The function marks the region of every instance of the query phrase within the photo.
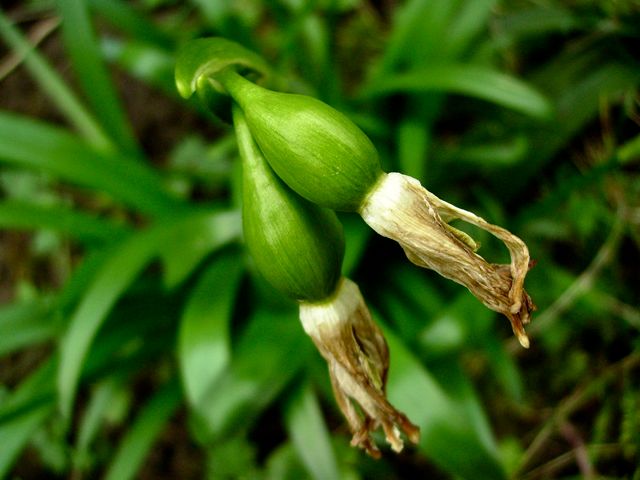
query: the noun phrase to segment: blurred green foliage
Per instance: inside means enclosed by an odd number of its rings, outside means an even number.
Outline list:
[[[0,11],[0,34],[6,46],[0,63],[0,248],[1,294],[0,326],[0,478],[246,478],[251,479],[540,478],[640,478],[640,335],[640,94],[640,4],[634,0],[416,0],[380,2],[361,0],[136,0],[31,0]],[[204,35],[220,35],[241,43],[266,58],[287,90],[315,96],[349,115],[375,142],[387,171],[398,170],[418,178],[436,195],[508,228],[526,241],[536,262],[526,286],[540,309],[529,329],[533,348],[519,351],[505,323],[458,286],[406,264],[396,244],[372,236],[357,218],[343,215],[348,244],[344,271],[358,282],[388,336],[392,359],[388,395],[423,430],[420,446],[375,462],[348,446],[345,425],[333,402],[324,363],[303,333],[293,307],[258,277],[241,243],[238,164],[233,132],[210,114],[179,100],[173,81],[175,51],[184,41]],[[502,262],[507,255],[492,238],[475,231],[485,257]],[[42,97],[57,113],[41,114]],[[29,75],[36,86],[18,87]],[[160,126],[144,128],[151,117]]]

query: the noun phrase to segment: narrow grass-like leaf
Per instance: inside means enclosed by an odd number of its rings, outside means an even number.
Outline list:
[[[24,58],[25,65],[43,90],[49,95],[52,100],[75,128],[92,144],[100,149],[107,150],[113,148],[113,143],[95,119],[82,104],[57,73],[38,52],[34,50],[23,36],[9,21],[0,8],[0,34],[17,55]]]
[[[419,344],[429,343],[437,348],[423,348],[426,355],[439,355],[445,352],[455,350],[458,344],[464,340],[465,333],[454,319],[448,319],[439,325],[434,320],[439,313],[446,308],[441,291],[421,272],[406,265],[394,268],[388,275],[390,281],[382,290],[378,296],[385,313],[393,324],[394,329],[405,339],[414,339]],[[429,334],[429,340],[425,343],[424,334]],[[424,321],[415,321],[422,318]],[[431,336],[436,337],[431,341]]]
[[[20,453],[24,448],[37,428],[40,427],[47,418],[56,408],[52,401],[48,404],[39,406],[8,422],[0,424],[0,437],[2,440],[2,448],[0,448],[0,478],[5,478]]]
[[[230,325],[232,309],[243,265],[241,260],[237,254],[231,253],[215,260],[203,274],[194,288],[187,303],[181,319],[178,342],[178,356],[184,388],[187,398],[192,405],[200,405],[204,393],[211,387],[227,365],[231,356],[230,347]]]
[[[164,285],[170,290],[183,281],[206,256],[222,245],[239,238],[242,232],[242,224],[240,212],[236,211],[218,211],[213,215],[214,211],[210,210],[211,222],[201,228],[187,229],[175,232],[172,242],[165,245],[160,254],[163,265],[163,277]]]
[[[522,376],[513,358],[507,353],[503,344],[495,336],[488,336],[485,340],[485,351],[492,371],[497,381],[505,392],[515,401],[519,402],[523,400],[523,396],[524,388]]]
[[[299,456],[291,442],[287,442],[279,446],[278,448],[271,452],[265,463],[265,467],[264,480],[298,480],[304,478],[309,478],[308,473],[300,461]],[[363,477],[355,476],[348,480],[358,480]],[[336,477],[337,480],[345,477]]]
[[[249,438],[243,431],[237,433],[233,432],[224,438],[222,442],[204,446],[206,456],[207,472],[206,476],[208,480],[241,479],[263,479],[263,476],[259,474],[259,470],[256,450],[253,440]]]
[[[430,359],[442,357],[449,358],[463,347],[468,339],[468,331],[458,318],[451,317],[444,313],[430,316],[425,314],[423,310],[415,308],[410,299],[390,292],[383,292],[380,299],[386,311],[390,312],[396,325],[396,329],[405,339],[415,339],[416,346],[419,347],[425,358]],[[416,321],[416,318],[422,318],[426,320],[425,324]]]
[[[452,20],[447,30],[447,34],[442,47],[445,51],[445,57],[453,59],[458,58],[468,47],[472,40],[487,26],[489,18],[495,7],[497,0],[465,0],[461,5]]]
[[[206,21],[208,28],[213,28],[216,33],[227,38],[237,39],[241,39],[246,42],[255,42],[253,34],[252,25],[260,16],[255,14],[255,9],[261,8],[261,3],[248,4],[242,9],[236,8],[237,5],[230,1],[225,1],[193,0],[193,4],[200,10],[202,16]]]
[[[498,42],[503,42],[507,39],[512,42],[527,36],[539,36],[555,32],[566,34],[578,28],[584,27],[572,12],[559,4],[547,4],[526,9],[518,9],[513,12],[508,12],[504,15],[500,16],[496,19],[496,31],[499,32],[497,36]]]
[[[147,17],[137,11],[133,5],[121,0],[89,0],[88,3],[91,9],[97,13],[106,21],[119,30],[125,32],[134,38],[138,39],[168,50],[172,49],[174,44],[174,40],[170,33],[165,31],[158,27]]]
[[[499,455],[498,447],[491,431],[490,426],[471,381],[459,362],[442,362],[438,367],[432,367],[430,370],[447,395],[451,400],[452,404],[467,421],[475,441],[497,462]]]
[[[306,383],[297,389],[290,400],[286,410],[285,417],[286,426],[294,448],[310,477],[315,480],[331,480],[340,478],[337,460],[331,444],[328,429],[324,421],[320,407],[314,392],[310,384]]]
[[[306,78],[312,79],[319,97],[330,103],[339,99],[338,92],[338,79],[336,75],[337,70],[331,65],[330,38],[332,34],[330,30],[332,21],[322,14],[309,12],[302,15],[300,19],[295,23],[297,32],[296,38],[291,46],[291,53],[297,56],[297,60],[304,70]]]
[[[82,379],[95,382],[106,376],[111,378],[115,375],[119,377],[138,371],[141,366],[147,365],[161,354],[165,354],[170,351],[174,344],[174,330],[173,321],[177,312],[171,312],[170,298],[159,303],[156,295],[151,302],[140,295],[133,298],[127,306],[126,302],[118,306],[121,310],[113,316],[121,320],[110,324],[110,328],[102,330],[91,350],[91,355],[87,357],[83,366]],[[0,424],[11,421],[32,410],[46,404],[55,405],[56,396],[56,371],[59,367],[57,355],[51,355],[49,359],[24,381],[20,385],[16,391],[0,403]],[[130,318],[135,318],[136,322],[131,322]]]
[[[355,271],[364,255],[368,242],[372,235],[372,230],[363,222],[359,216],[347,214],[339,215],[340,220],[343,225],[345,234],[345,252],[342,269],[344,276],[349,276]]]
[[[58,373],[58,389],[61,411],[65,416],[70,417],[78,381],[83,367],[84,360],[91,344],[101,324],[112,307],[128,286],[149,262],[157,251],[157,241],[147,232],[143,232],[124,242],[116,248],[91,283],[87,287],[85,296],[70,320],[69,328],[62,339],[60,353],[60,367]]]
[[[61,311],[70,312],[84,294],[87,286],[93,279],[102,266],[109,257],[110,253],[109,248],[99,248],[88,251],[84,256],[79,264],[77,265],[61,291],[58,300],[58,305]]]
[[[553,113],[553,108],[547,99],[532,87],[522,81],[504,73],[483,66],[459,64],[443,64],[425,67],[407,72],[386,76],[365,87],[360,96],[366,99],[402,92],[427,92],[436,91],[461,94],[489,101],[536,118],[549,119]]]
[[[53,302],[40,299],[26,303],[11,304],[0,309],[0,357],[22,348],[51,339],[62,327],[53,319]]]
[[[413,64],[420,63],[418,56],[432,55],[434,51],[434,44],[433,39],[437,38],[440,43],[444,37],[443,32],[453,6],[455,2],[448,0],[412,0],[396,10],[393,23],[393,27],[383,54],[374,69],[375,78],[382,79],[387,75],[399,64],[403,62]],[[422,47],[418,49],[408,47],[419,43]]]
[[[477,430],[473,420],[465,409],[457,405],[432,376],[424,369],[403,344],[401,340],[389,331],[385,331],[391,354],[391,362],[388,389],[390,400],[414,422],[421,428],[420,450],[438,465],[456,477],[468,479],[505,479],[505,474],[497,458],[497,453],[486,444],[485,432]]]
[[[74,455],[76,458],[76,463],[81,463],[83,457],[89,454],[89,449],[91,444],[104,425],[107,410],[112,406],[112,403],[118,392],[122,388],[122,379],[115,378],[109,378],[99,384],[93,389],[91,397],[83,414],[78,429]]]
[[[111,241],[121,237],[129,230],[125,225],[100,219],[100,218],[59,206],[44,206],[22,202],[8,200],[0,203],[0,228],[21,229],[49,229],[68,235],[81,241],[93,242],[98,241]]]
[[[429,133],[425,131],[425,122],[423,118],[417,119],[418,118],[407,117],[400,122],[398,126],[397,136],[398,150],[398,162],[401,170],[404,174],[409,175],[419,180],[424,181],[427,168],[427,153],[430,141],[430,137]]]
[[[116,453],[105,475],[105,480],[127,480],[134,479],[157,437],[180,404],[181,394],[179,383],[175,377],[165,385],[144,405],[120,444]]]
[[[4,161],[15,165],[44,171],[65,180],[96,190],[105,192],[145,213],[165,216],[179,213],[186,208],[184,204],[167,193],[159,177],[153,170],[138,162],[134,162],[119,155],[102,153],[64,130],[32,119],[5,112],[0,112],[0,162]]]
[[[496,168],[500,168],[517,164],[526,158],[529,146],[529,140],[523,135],[519,135],[511,139],[508,139],[503,142],[497,143],[490,143],[486,142],[475,145],[465,145],[452,148],[448,148],[444,145],[440,150],[444,161],[448,161],[453,163],[462,162],[467,162],[477,167],[487,169]]]
[[[640,135],[638,135],[618,148],[617,155],[621,163],[626,164],[640,159]]]
[[[137,147],[131,127],[121,107],[120,102],[104,64],[98,47],[90,20],[87,4],[84,0],[58,0],[57,4],[62,20],[62,32],[67,52],[71,60],[77,77],[88,100],[92,107],[95,114],[101,121],[103,127],[117,144],[126,151],[135,152]]]
[[[537,174],[572,137],[590,121],[598,116],[604,99],[615,100],[623,91],[631,91],[640,84],[640,72],[620,64],[603,62],[602,56],[588,53],[574,57],[562,55],[536,77],[537,82],[555,88],[552,96],[558,112],[557,120],[547,127],[532,131],[530,153],[525,161],[512,168],[506,168],[492,179],[504,195],[515,196],[522,192],[530,182],[534,181]]]
[[[51,356],[39,366],[21,382],[14,392],[0,403],[0,424],[12,418],[12,413],[28,411],[30,405],[40,404],[46,395],[47,387],[52,384],[52,380],[55,372],[56,364],[56,360],[55,356]],[[53,401],[53,396],[45,399],[47,401]]]
[[[61,409],[64,415],[69,417],[83,364],[95,335],[109,312],[118,299],[147,264],[165,248],[186,232],[190,232],[196,236],[215,227],[217,214],[200,214],[177,222],[161,224],[151,229],[136,234],[118,245],[101,267],[87,288],[84,297],[72,317],[67,331],[62,339],[60,365],[58,373],[58,391]],[[226,236],[223,241],[229,241]]]
[[[311,341],[304,336],[296,314],[292,312],[274,312],[262,309],[254,313],[246,330],[242,335],[234,352],[232,362],[216,383],[209,390],[195,412],[206,430],[206,435],[210,441],[221,440],[230,432],[249,428],[256,416],[272,402],[275,397],[301,368],[311,350]]]
[[[108,319],[109,323],[99,331],[84,364],[80,381],[95,384],[104,379],[119,380],[148,370],[148,368],[167,358],[175,345],[175,320],[178,313],[175,299],[168,295],[163,297],[150,293],[144,294],[129,294],[119,302]]]
[[[174,78],[175,59],[173,52],[160,48],[156,45],[140,41],[111,38],[104,38],[101,44],[101,50],[107,59],[115,63],[130,74],[148,84],[160,88],[164,93],[173,97],[177,96]]]

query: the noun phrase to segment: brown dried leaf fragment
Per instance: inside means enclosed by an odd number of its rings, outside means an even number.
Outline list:
[[[505,229],[491,224],[474,214],[443,201],[426,190],[416,179],[397,173],[384,175],[372,190],[360,209],[363,219],[379,234],[397,241],[401,245],[410,261],[419,266],[437,271],[441,275],[465,286],[487,307],[505,315],[509,320],[516,336],[523,347],[528,348],[530,343],[523,326],[530,321],[531,312],[535,310],[535,306],[524,288],[524,280],[530,265],[529,251],[523,241]],[[476,253],[477,246],[471,237],[447,224],[454,219],[461,219],[491,233],[502,241],[508,249],[511,257],[511,263],[507,265],[489,263]]]
[[[385,390],[389,360],[388,348],[381,330],[373,321],[356,284],[343,277],[333,297],[320,303],[300,302],[300,316],[305,332],[309,335],[328,364],[332,386],[337,403],[347,420],[353,435],[351,445],[360,447],[375,459],[381,455],[370,434],[381,426],[388,442],[394,451],[400,452],[404,445],[400,432],[404,433],[411,442],[417,443],[419,439],[419,429],[409,421],[405,415],[394,408],[387,400]]]

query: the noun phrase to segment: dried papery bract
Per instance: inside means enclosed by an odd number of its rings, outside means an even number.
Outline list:
[[[393,239],[401,245],[409,259],[416,265],[434,270],[443,276],[464,285],[489,308],[505,315],[510,321],[514,332],[523,347],[528,348],[529,341],[522,325],[529,323],[531,311],[536,308],[523,287],[525,277],[529,267],[529,253],[527,247],[520,239],[504,229],[488,223],[480,217],[443,201],[428,191],[415,179],[398,173],[392,173],[383,175],[363,203],[360,212],[365,222],[381,235]],[[475,253],[476,243],[466,234],[446,223],[454,219],[461,219],[491,233],[505,243],[511,255],[511,265],[491,264]]]
[[[348,421],[353,434],[352,445],[360,447],[375,458],[381,455],[370,435],[381,426],[388,442],[394,451],[400,452],[404,445],[401,435],[402,431],[412,443],[417,443],[419,439],[419,429],[389,403],[385,394],[385,389],[389,360],[388,348],[382,332],[373,321],[356,284],[344,277],[333,296],[321,302],[300,302],[300,318],[306,333],[311,337],[322,355],[327,361],[334,393],[339,406]]]

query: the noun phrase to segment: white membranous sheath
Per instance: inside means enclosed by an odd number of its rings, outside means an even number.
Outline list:
[[[529,323],[533,303],[523,288],[524,279],[529,268],[529,252],[524,242],[503,228],[492,225],[476,215],[447,203],[426,190],[417,180],[399,173],[384,174],[368,194],[360,209],[360,213],[365,222],[376,232],[399,243],[412,263],[436,271],[441,275],[465,286],[489,308],[505,315],[510,321],[514,332],[523,347],[528,348],[530,343],[522,325]],[[471,237],[446,223],[443,219],[461,219],[489,232],[504,242],[509,250],[512,260],[510,265],[490,264],[476,253],[477,246]]]
[[[402,451],[403,443],[399,433],[401,429],[414,444],[419,441],[419,430],[409,421],[405,415],[395,409],[387,400],[384,392],[389,362],[389,352],[382,332],[372,319],[357,285],[349,279],[342,278],[333,297],[320,302],[300,302],[300,318],[305,332],[311,337],[328,364],[335,397],[354,434],[352,445],[362,444],[366,450],[375,455],[377,448],[371,443],[369,432],[381,425],[391,447],[397,452]],[[350,401],[355,401],[361,408],[364,413],[364,419],[356,410]]]

